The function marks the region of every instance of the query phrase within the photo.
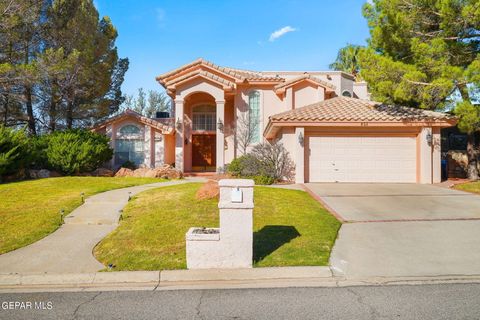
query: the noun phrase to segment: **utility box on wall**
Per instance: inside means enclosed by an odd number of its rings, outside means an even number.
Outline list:
[[[187,267],[189,269],[228,268],[251,268],[253,257],[253,210],[254,206],[253,197],[253,190],[254,184],[253,180],[241,179],[225,179],[219,181],[220,193],[220,198],[218,206],[220,210],[220,228],[202,228],[194,227],[190,228],[186,235]]]

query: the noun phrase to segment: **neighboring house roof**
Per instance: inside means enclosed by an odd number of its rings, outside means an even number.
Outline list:
[[[335,90],[335,86],[310,74],[306,73],[304,75],[297,77],[279,84],[275,86],[275,90],[277,94],[282,93],[289,87],[293,86],[298,83],[305,81],[313,83],[319,86],[323,87],[329,91],[333,91]]]
[[[164,134],[174,134],[174,119],[152,119],[144,116],[130,109],[128,109],[123,112],[104,121],[96,125],[91,129],[95,131],[105,127],[110,124],[121,120],[128,119],[133,119],[143,124],[154,128],[158,130]]]
[[[218,83],[225,87],[235,89],[237,84],[257,82],[266,83],[272,82],[277,83],[285,81],[284,79],[277,76],[264,75],[260,72],[232,68],[219,66],[209,61],[200,58],[191,63],[182,66],[176,69],[156,77],[157,81],[171,92],[176,90],[176,86],[186,81],[196,77],[203,77]]]
[[[280,127],[291,125],[313,126],[317,125],[345,125],[349,123],[353,125],[359,125],[363,124],[367,125],[403,125],[428,124],[434,126],[449,126],[456,123],[456,118],[449,114],[400,106],[388,105],[373,101],[344,97],[336,97],[324,101],[271,116],[265,130],[265,137],[272,138],[276,133]]]

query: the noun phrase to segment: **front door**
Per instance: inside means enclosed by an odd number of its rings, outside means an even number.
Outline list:
[[[192,135],[192,171],[199,171],[203,172],[208,171],[216,171],[216,135],[209,135],[204,134],[200,135]]]

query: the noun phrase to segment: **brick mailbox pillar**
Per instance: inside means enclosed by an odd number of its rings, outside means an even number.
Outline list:
[[[186,233],[187,269],[226,268],[251,268],[253,257],[253,191],[254,184],[253,180],[239,179],[226,179],[219,181],[220,193],[220,198],[218,206],[220,211],[220,228],[203,228],[193,227]]]

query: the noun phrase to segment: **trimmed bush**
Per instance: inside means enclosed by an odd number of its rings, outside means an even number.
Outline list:
[[[46,155],[49,166],[53,169],[68,175],[93,171],[112,158],[113,151],[109,146],[109,140],[106,136],[85,130],[75,129],[62,132],[55,132],[48,137],[48,146],[46,150]]]
[[[277,142],[272,143],[264,142],[253,147],[252,152],[235,159],[227,166],[227,172],[237,177],[250,178],[254,180],[256,184],[271,184],[282,179],[290,180],[293,178],[294,166],[289,154],[282,144]]]
[[[19,172],[28,167],[31,160],[29,150],[29,144],[28,137],[25,132],[25,130],[14,130],[0,125],[0,180],[5,176],[18,174]]]
[[[263,175],[257,175],[259,176],[254,176],[250,178],[253,179],[256,185],[270,185],[274,183],[276,181],[271,177]]]

